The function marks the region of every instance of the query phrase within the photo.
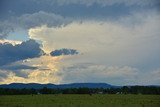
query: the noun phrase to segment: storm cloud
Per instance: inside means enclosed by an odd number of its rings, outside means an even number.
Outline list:
[[[31,28],[39,26],[46,25],[50,27],[60,27],[64,25],[66,25],[76,20],[93,19],[103,20],[108,19],[114,19],[116,20],[124,15],[130,15],[130,12],[134,10],[135,9],[139,11],[143,10],[145,8],[146,11],[151,8],[156,10],[160,3],[159,0],[140,0],[142,1],[136,0],[114,0],[116,1],[108,0],[46,0],[18,0],[14,1],[8,0],[1,0],[0,3],[0,10],[1,14],[0,21],[0,39],[5,38],[10,34],[8,33],[14,32],[17,28],[21,28],[27,30]]]
[[[73,49],[67,49],[63,48],[65,49],[55,50],[50,53],[51,56],[55,56],[68,55],[74,55],[79,53],[77,50]]]
[[[40,45],[41,44],[39,44],[34,40],[29,40],[24,42],[23,42],[20,44],[15,45],[15,46],[9,43],[4,43],[2,44],[1,42],[0,47],[0,66],[11,63],[17,61],[26,59],[31,58],[38,57],[44,54],[45,53],[41,50]]]

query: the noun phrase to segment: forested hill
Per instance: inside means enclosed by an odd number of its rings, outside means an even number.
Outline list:
[[[116,88],[119,86],[115,86],[105,83],[78,83],[64,84],[57,85],[53,84],[44,84],[30,83],[26,84],[20,83],[14,83],[10,84],[4,84],[0,85],[0,88],[7,88],[18,89],[22,89],[24,88],[28,89],[32,88],[37,89],[42,89],[43,87],[52,88],[50,89],[54,89],[61,88],[59,89],[70,88],[85,88],[83,87],[88,88]]]
[[[29,94],[149,94],[160,95],[160,86],[115,86],[104,83],[82,83],[64,84],[57,85],[53,84],[43,84],[31,83],[27,84],[17,83],[14,83],[10,84],[0,85],[0,95],[17,95],[22,94],[20,95]]]

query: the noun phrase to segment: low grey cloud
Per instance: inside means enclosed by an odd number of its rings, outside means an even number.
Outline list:
[[[79,53],[77,50],[73,49],[67,49],[63,48],[65,49],[55,50],[50,53],[51,56],[55,56],[68,55],[74,55]]]
[[[0,22],[0,39],[2,39],[6,37],[9,33],[14,31],[14,29],[12,25],[8,24],[8,22]]]
[[[12,64],[10,65],[5,65],[0,67],[1,70],[10,70],[14,71],[21,70],[26,70],[24,69],[29,70],[34,70],[39,68],[35,67],[25,65],[21,65],[15,64],[17,65]]]
[[[110,83],[116,85],[122,85],[120,84],[127,85],[152,85],[150,84],[158,85],[160,84],[159,79],[160,81],[159,75],[160,77],[160,69],[151,70],[145,73],[139,69],[131,66],[115,66],[117,65],[112,66],[106,65],[102,65],[94,63],[75,63],[72,65],[66,65],[62,67],[58,73],[58,75],[62,77],[61,79],[61,83],[65,83],[82,82],[105,82]]]
[[[20,44],[15,45],[15,46],[9,43],[4,43],[2,44],[1,42],[0,47],[0,64],[1,66],[7,64],[17,61],[26,59],[31,58],[38,57],[44,54],[45,53],[41,50],[40,45],[41,44],[39,44],[34,40],[30,40],[23,42]]]
[[[61,78],[61,83],[65,83],[80,82],[105,82],[114,84],[118,85],[123,84],[127,85],[128,84],[132,84],[137,83],[136,79],[139,74],[139,70],[133,67],[127,66],[112,66],[102,65],[90,63],[80,63],[78,64],[68,65],[64,67],[60,70],[59,75],[61,75],[62,79]]]
[[[58,66],[57,66],[59,59],[58,57],[53,57],[49,55],[42,55],[44,56],[32,58],[24,60],[17,61],[13,63],[6,65],[1,66],[0,73],[0,84],[17,82],[26,83],[59,83],[59,79],[60,79],[57,75]]]
[[[103,6],[108,5],[121,4],[130,5],[128,6],[133,5],[138,5],[142,6],[149,5],[154,5],[160,2],[158,1],[160,0],[53,0],[55,1],[51,0],[46,0],[49,2],[47,3],[56,4],[62,5],[75,4],[81,4],[88,5],[88,6],[92,5],[96,3],[97,4],[99,4]],[[38,3],[44,3],[44,0],[33,0],[36,1]]]
[[[6,71],[4,71],[0,69],[0,82],[3,78],[7,78],[7,75],[10,74]]]
[[[45,25],[50,26],[48,27],[54,26],[56,27],[67,24],[69,21],[70,20],[65,19],[61,16],[53,13],[49,13],[41,11],[39,11],[39,12],[31,14],[25,14],[20,17],[17,18],[17,20],[20,24],[20,26],[21,26],[28,29],[33,27]]]
[[[39,69],[36,67],[30,66],[14,63],[16,64],[12,64],[1,66],[0,69],[1,70],[4,72],[5,71],[9,73],[13,73],[17,76],[27,78],[29,73],[34,70]],[[0,78],[3,77],[7,77],[5,75],[1,75]]]

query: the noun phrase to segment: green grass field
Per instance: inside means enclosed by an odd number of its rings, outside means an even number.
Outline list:
[[[9,95],[7,96],[0,96],[0,107],[160,107],[160,95],[91,95],[93,96],[87,95],[32,95],[15,95],[9,96]]]

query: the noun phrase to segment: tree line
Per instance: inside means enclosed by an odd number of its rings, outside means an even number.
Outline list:
[[[14,89],[4,88],[0,88],[0,95],[27,95],[32,94],[30,95],[39,94],[91,94],[89,95],[96,94],[145,94],[160,95],[160,87],[148,86],[122,86],[124,87],[116,88],[75,88],[59,89],[53,89],[45,87],[41,89],[32,89],[34,88],[28,89]]]

